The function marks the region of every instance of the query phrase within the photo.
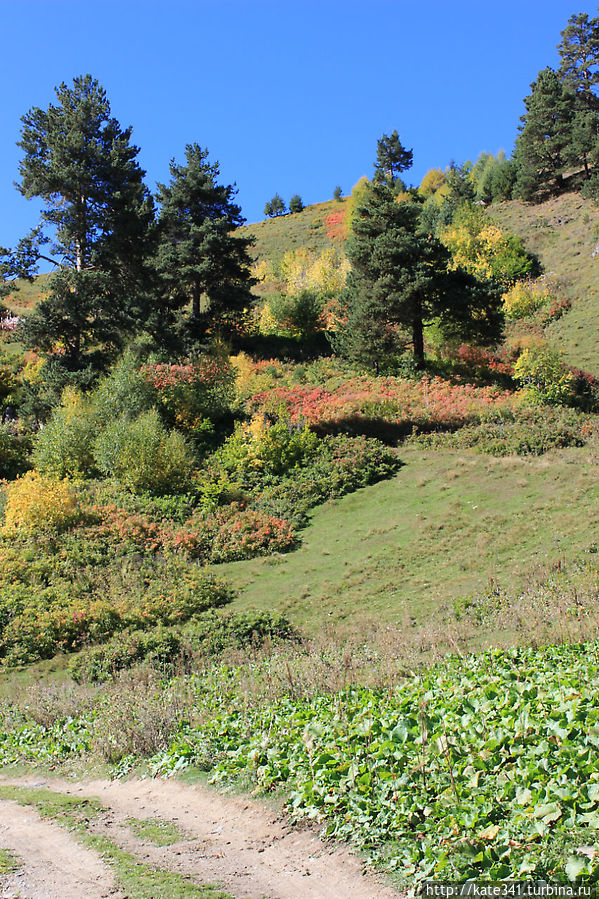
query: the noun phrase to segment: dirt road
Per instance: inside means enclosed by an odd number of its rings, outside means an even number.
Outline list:
[[[292,827],[286,819],[263,803],[243,798],[224,796],[207,787],[184,785],[173,780],[107,781],[68,782],[55,780],[41,781],[0,779],[0,785],[42,788],[66,795],[99,799],[105,810],[93,820],[93,832],[108,838],[147,865],[192,877],[196,883],[212,883],[236,897],[251,899],[395,899],[399,895],[371,873],[364,873],[359,859],[345,848],[322,842],[314,831]],[[74,836],[54,821],[42,820],[33,808],[0,801],[0,847],[13,850],[19,858],[19,869],[1,881],[0,897],[22,897],[28,899],[99,899],[124,896],[109,868],[95,852],[78,844]],[[135,834],[131,826],[131,819],[158,819],[175,823],[182,837],[169,846],[160,846]]]

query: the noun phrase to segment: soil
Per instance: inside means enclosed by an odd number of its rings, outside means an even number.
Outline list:
[[[226,796],[201,785],[188,786],[173,780],[95,781],[84,782],[15,780],[2,778],[0,783],[48,789],[70,795],[98,798],[106,810],[91,826],[94,832],[105,834],[146,863],[191,876],[199,883],[216,884],[234,896],[249,899],[396,899],[400,895],[372,872],[365,870],[359,858],[344,847],[322,841],[314,830],[292,826],[287,818],[269,806],[252,799]],[[21,897],[27,899],[99,899],[123,895],[115,888],[110,869],[90,850],[82,848],[68,832],[56,824],[40,820],[36,812],[4,801],[0,802],[0,846],[16,851],[24,868],[0,881],[0,897]],[[127,824],[127,818],[160,818],[176,824],[184,839],[162,848],[135,835]]]

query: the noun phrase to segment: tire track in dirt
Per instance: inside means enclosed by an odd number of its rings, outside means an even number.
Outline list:
[[[16,853],[23,865],[14,872],[0,878],[0,898],[7,899],[14,897],[21,899],[83,899],[108,899],[118,899],[124,895],[116,888],[112,872],[101,860],[95,851],[83,848],[61,825],[42,819],[34,808],[21,806],[12,801],[1,801],[0,806],[0,846]]]
[[[359,859],[345,847],[323,842],[313,830],[291,826],[286,818],[264,804],[247,798],[225,796],[209,788],[199,785],[189,786],[173,780],[109,781],[72,782],[53,780],[38,782],[0,778],[0,784],[41,788],[72,795],[98,798],[108,811],[93,826],[93,831],[108,836],[147,863],[194,877],[200,882],[217,884],[234,895],[251,899],[397,899],[400,895],[371,872],[365,872]],[[131,818],[161,818],[175,823],[188,838],[168,847],[159,847],[134,835],[125,820]]]

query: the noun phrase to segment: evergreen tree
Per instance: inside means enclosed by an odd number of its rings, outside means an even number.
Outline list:
[[[377,370],[380,364],[411,342],[416,365],[424,368],[424,327],[435,320],[451,336],[459,335],[482,342],[494,341],[500,336],[502,323],[499,294],[489,283],[482,284],[466,272],[449,270],[451,256],[438,239],[420,230],[420,205],[412,200],[397,201],[392,186],[374,181],[363,205],[357,209],[346,251],[352,267],[344,297],[343,323],[340,328],[337,343],[342,354]]]
[[[40,227],[19,245],[29,253],[29,274],[33,269],[32,260],[49,259],[58,267],[48,284],[48,297],[41,302],[27,322],[27,342],[49,352],[59,348],[67,367],[77,369],[85,364],[85,354],[119,350],[127,336],[144,325],[151,311],[147,263],[154,215],[152,200],[143,182],[144,172],[136,161],[139,149],[130,143],[131,129],[123,129],[112,116],[106,93],[91,75],[75,78],[72,88],[63,83],[56,90],[58,103],[45,109],[33,108],[24,117],[20,146],[25,153],[20,165],[20,190],[27,198],[38,197],[44,202]],[[45,224],[51,226],[52,240],[43,232]],[[50,257],[41,248],[51,243]]]
[[[281,215],[286,214],[286,206],[284,201],[277,192],[271,200],[266,203],[264,211],[264,214],[269,217],[275,217]]]
[[[390,136],[384,134],[377,143],[377,155],[375,165],[375,181],[383,183],[393,188],[403,186],[400,177],[400,173],[407,170],[412,166],[413,158],[413,151],[405,149],[401,143],[396,129]]]
[[[550,67],[540,72],[532,86],[532,93],[525,99],[526,113],[521,118],[522,123],[516,143],[514,158],[517,174],[515,190],[525,200],[541,197],[548,192],[558,192],[564,188],[564,171],[573,164],[576,154],[572,144],[572,129],[577,106],[576,97],[571,87],[564,83]]]
[[[572,157],[584,167],[586,179],[591,178],[591,167],[599,162],[599,99],[596,90],[599,80],[599,18],[589,19],[587,14],[577,14],[570,17],[567,28],[561,32],[562,40],[558,47],[561,60],[559,75],[566,84],[574,91],[577,101],[572,124]]]
[[[304,205],[300,195],[296,194],[291,197],[289,204],[289,211],[292,213],[299,213],[304,209]]]
[[[158,184],[157,198],[160,208],[158,224],[159,238],[156,266],[163,289],[173,309],[179,309],[191,302],[191,324],[194,332],[203,332],[208,324],[222,324],[251,303],[250,287],[254,283],[250,271],[251,261],[247,251],[253,240],[233,233],[244,222],[240,208],[234,201],[236,187],[218,184],[219,166],[208,161],[208,152],[195,143],[185,146],[186,165],[177,165],[173,159],[170,164],[171,182],[167,185]]]
[[[562,39],[558,47],[561,61],[559,72],[560,77],[569,83],[571,87],[581,98],[586,109],[598,110],[599,100],[594,90],[599,81],[599,18],[589,19],[587,14],[573,14],[568,21],[568,26],[561,33]]]
[[[334,190],[333,193],[333,199],[336,201],[340,201],[342,197],[342,189],[340,185],[337,185]]]

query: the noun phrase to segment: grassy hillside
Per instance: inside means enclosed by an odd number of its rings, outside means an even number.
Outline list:
[[[33,282],[22,280],[16,281],[17,290],[15,290],[5,299],[4,303],[14,315],[24,315],[36,305],[44,291],[45,284],[49,276],[45,273],[37,276]]]
[[[248,225],[240,229],[240,233],[254,237],[256,242],[252,254],[256,260],[269,259],[277,263],[286,251],[302,247],[319,252],[333,244],[327,235],[326,218],[333,213],[344,211],[344,199],[340,201],[332,200],[306,207],[303,212],[274,217],[258,223]]]
[[[389,624],[420,623],[443,616],[454,601],[488,589],[491,580],[509,589],[522,589],[535,566],[549,566],[561,558],[573,559],[590,550],[599,522],[596,462],[587,449],[555,451],[542,457],[516,457],[494,458],[469,452],[434,452],[405,447],[400,456],[406,464],[395,477],[318,508],[299,548],[294,553],[217,566],[241,592],[235,604],[242,608],[269,608],[285,612],[296,623],[315,632],[327,622],[358,628],[373,618]]]
[[[599,370],[599,343],[597,339],[599,332],[599,208],[595,202],[582,199],[578,194],[567,194],[536,205],[530,205],[517,201],[494,204],[489,212],[503,226],[521,237],[527,249],[539,257],[546,274],[558,279],[562,293],[572,300],[572,310],[549,327],[548,336],[562,352],[569,363],[597,374]]]

